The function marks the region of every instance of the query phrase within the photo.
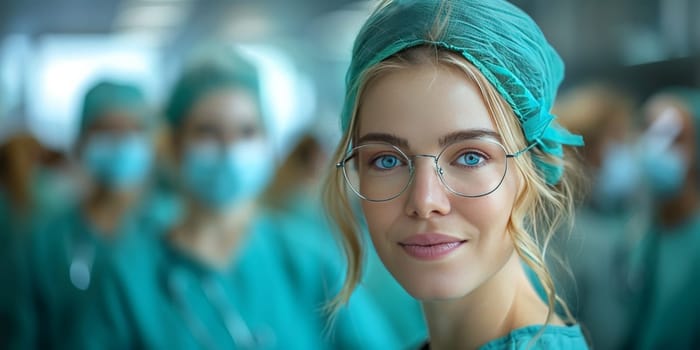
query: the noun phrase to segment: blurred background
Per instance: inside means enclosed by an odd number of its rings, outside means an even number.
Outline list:
[[[74,137],[79,101],[84,91],[94,80],[111,75],[125,75],[143,83],[154,105],[158,105],[186,58],[209,42],[224,42],[244,46],[266,66],[269,98],[276,103],[268,106],[277,120],[276,134],[278,138],[292,137],[317,117],[327,122],[329,133],[335,132],[337,115],[343,94],[343,75],[348,62],[353,38],[373,1],[319,0],[280,1],[105,0],[101,1],[79,0],[42,1],[34,0],[4,0],[0,4],[0,129],[4,135],[24,126],[51,147],[66,148]],[[564,88],[584,79],[604,77],[629,86],[641,98],[662,85],[696,83],[700,78],[700,21],[700,2],[692,0],[664,0],[564,1],[525,0],[513,2],[532,15],[568,65]]]

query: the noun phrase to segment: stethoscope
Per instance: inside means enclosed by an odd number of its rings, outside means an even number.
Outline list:
[[[86,217],[80,216],[81,227],[64,233],[64,248],[69,264],[68,276],[72,286],[79,290],[84,291],[90,287],[92,281],[93,267],[96,258],[98,246],[102,243],[94,228],[89,225]],[[133,218],[130,217],[131,213],[126,213],[118,226],[119,239],[125,239],[121,236],[129,235],[132,232],[134,223]]]
[[[72,286],[79,290],[84,291],[88,289],[91,283],[92,269],[95,260],[96,252],[96,243],[86,238],[73,237],[70,231],[65,236],[64,241],[66,254],[70,262],[69,267],[68,276]]]
[[[97,234],[86,223],[84,226],[74,231],[65,232],[64,239],[64,248],[68,260],[70,261],[69,266],[68,276],[72,286],[79,290],[84,291],[90,287],[92,281],[93,267],[96,257],[99,238],[94,237],[90,238],[88,236]],[[128,232],[128,228],[123,231]]]
[[[99,241],[98,235],[90,224],[88,218],[78,208],[78,216],[72,218],[80,223],[78,228],[71,229],[64,233],[64,249],[69,262],[68,276],[72,286],[81,291],[87,290],[91,286],[93,267],[96,258]],[[130,221],[122,221],[119,226],[119,232],[128,232]]]
[[[226,293],[226,288],[220,279],[212,275],[199,277],[199,285],[205,297],[216,311],[223,322],[228,333],[236,348],[245,349],[252,349],[273,348],[276,342],[275,334],[269,326],[263,326],[256,330],[252,329],[232,304]],[[179,312],[196,339],[207,349],[217,349],[222,347],[212,337],[206,324],[198,317],[196,312],[187,301],[185,290],[188,284],[187,271],[172,266],[166,274],[166,287]]]

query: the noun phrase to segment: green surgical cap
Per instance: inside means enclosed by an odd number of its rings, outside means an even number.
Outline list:
[[[347,132],[356,102],[360,80],[369,68],[405,49],[420,46],[431,45],[460,54],[480,71],[512,108],[519,119],[523,131],[528,143],[533,144],[543,152],[558,157],[563,157],[563,145],[579,146],[584,144],[581,137],[570,133],[555,122],[555,116],[550,113],[558,87],[563,78],[564,65],[561,59],[532,19],[520,9],[505,1],[493,0],[473,0],[451,1],[427,0],[397,0],[383,3],[367,20],[355,41],[351,63],[346,76],[347,92],[341,119],[343,132]],[[549,163],[542,158],[534,155],[535,162],[548,184],[556,184],[560,179],[564,170],[561,165]],[[442,30],[436,33],[435,28],[441,25]]]
[[[126,112],[136,118],[148,124],[150,115],[148,111],[147,103],[143,93],[137,86],[131,84],[108,81],[101,81],[89,89],[84,98],[80,124],[80,132],[82,133],[98,119],[113,111]]]
[[[260,106],[260,80],[256,67],[245,59],[233,52],[227,51],[225,55],[198,62],[186,69],[175,85],[165,111],[166,116],[171,126],[176,127],[180,126],[192,107],[202,98],[212,92],[228,88],[242,88],[251,92]]]

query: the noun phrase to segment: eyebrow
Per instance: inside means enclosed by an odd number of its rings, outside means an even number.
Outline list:
[[[469,130],[463,130],[450,133],[440,138],[439,143],[440,147],[444,147],[449,144],[464,140],[485,137],[489,137],[501,142],[500,134],[492,130],[486,129],[471,129]],[[408,141],[405,139],[392,134],[384,133],[368,133],[359,138],[356,145],[361,145],[370,142],[385,142],[403,149],[410,149]]]
[[[361,145],[370,142],[385,142],[393,145],[403,149],[409,149],[408,141],[405,139],[391,134],[383,133],[368,133],[359,138],[356,145]]]
[[[439,141],[440,147],[444,147],[449,144],[460,141],[468,139],[479,138],[487,137],[495,139],[497,141],[502,142],[500,134],[495,131],[487,129],[472,129],[468,130],[464,130],[450,133],[442,137]]]

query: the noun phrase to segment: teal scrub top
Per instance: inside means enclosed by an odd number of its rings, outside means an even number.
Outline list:
[[[81,348],[157,348],[180,349],[220,348],[233,349],[257,348],[264,349],[375,349],[396,348],[395,339],[386,337],[389,332],[383,319],[376,314],[376,308],[359,294],[358,298],[353,297],[348,308],[340,312],[336,321],[330,327],[323,307],[334,291],[338,274],[310,244],[304,239],[295,239],[304,232],[283,232],[283,219],[260,215],[254,222],[237,254],[228,267],[222,269],[209,266],[172,245],[165,236],[156,245],[144,241],[120,252],[111,278],[100,281],[96,289],[97,306],[83,315],[90,336],[78,339]]]
[[[28,254],[28,269],[32,278],[29,294],[32,298],[31,302],[34,318],[31,332],[38,341],[41,348],[70,348],[66,339],[74,336],[80,336],[81,309],[93,307],[90,291],[95,281],[109,274],[109,265],[113,263],[114,253],[135,241],[155,239],[153,233],[162,229],[161,222],[152,217],[149,205],[144,204],[138,206],[126,213],[115,231],[109,235],[101,234],[89,222],[78,205],[72,206],[57,216],[42,223],[42,228],[33,233]]]
[[[579,326],[562,326],[548,325],[542,330],[542,325],[534,325],[520,328],[513,330],[506,336],[492,340],[481,346],[478,350],[514,350],[547,349],[588,350],[588,346]],[[430,350],[429,344],[424,344],[420,350]]]
[[[638,210],[619,211],[601,210],[589,204],[585,204],[577,209],[575,216],[575,224],[569,236],[567,231],[556,237],[550,249],[562,256],[566,265],[556,263],[549,266],[558,293],[563,298],[573,315],[587,333],[593,347],[603,349],[619,349],[623,344],[631,322],[627,311],[630,289],[629,282],[625,275],[624,255],[632,243],[634,234],[639,231],[641,223],[634,218],[645,213]]]
[[[542,330],[542,326],[529,326],[516,329],[504,337],[493,340],[480,347],[480,350],[506,350],[549,349],[586,350],[588,346],[579,326],[561,326],[547,325],[539,337],[537,337],[538,333]]]
[[[295,315],[292,309],[296,301],[284,292],[284,276],[275,261],[279,261],[273,250],[268,249],[272,241],[259,225],[241,248],[240,254],[224,269],[218,269],[207,265],[171,244],[165,236],[154,244],[143,242],[121,252],[121,256],[114,265],[113,278],[109,281],[101,281],[101,293],[96,315],[92,316],[91,328],[97,323],[103,327],[98,334],[91,330],[90,348],[159,348],[177,349],[224,348],[283,348],[282,341],[293,339],[297,347],[315,348],[315,344],[308,342],[306,337],[296,337],[293,319],[288,320],[290,327],[279,327],[284,324],[279,316]]]
[[[700,212],[683,224],[670,228],[654,227],[646,239],[645,269],[647,278],[640,297],[637,301],[635,319],[639,321],[630,333],[630,343],[637,349],[694,349],[700,347],[700,301],[698,297],[700,293],[700,253]]]
[[[44,340],[37,335],[38,321],[43,315],[37,315],[38,310],[34,290],[35,271],[32,252],[36,235],[60,212],[59,208],[37,195],[38,183],[33,183],[32,207],[25,213],[20,212],[9,200],[0,188],[0,286],[4,286],[0,291],[0,348],[19,349],[34,348]],[[64,209],[70,206],[70,200],[64,199]]]
[[[18,215],[0,188],[0,287],[0,327],[0,348],[7,349],[17,349],[32,348],[35,343],[31,336],[31,324],[32,320],[31,299],[25,291],[29,291],[30,275],[27,269],[26,256],[28,238],[31,231],[31,219]]]

